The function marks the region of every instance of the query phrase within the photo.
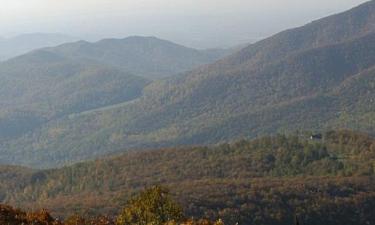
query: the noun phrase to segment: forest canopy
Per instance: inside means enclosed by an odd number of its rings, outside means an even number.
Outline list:
[[[241,140],[231,143],[209,146],[176,148],[130,152],[121,155],[49,170],[35,170],[19,167],[0,167],[0,197],[4,203],[25,209],[47,208],[57,217],[65,218],[72,214],[95,216],[102,214],[116,217],[132,197],[147,187],[161,185],[170,189],[170,194],[182,208],[185,216],[197,218],[205,218],[212,221],[220,218],[227,224],[278,225],[290,225],[296,215],[300,215],[302,224],[345,224],[352,225],[365,224],[369,221],[375,222],[374,214],[375,184],[374,174],[375,160],[375,141],[373,137],[366,134],[346,130],[321,133],[322,138],[310,139],[315,132],[300,132],[293,135],[283,135],[267,136],[251,140]]]

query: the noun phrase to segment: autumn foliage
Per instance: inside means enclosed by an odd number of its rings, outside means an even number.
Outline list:
[[[224,225],[224,223],[220,220],[213,222],[204,219],[196,220],[185,220],[182,209],[171,197],[168,190],[162,187],[156,186],[142,192],[129,201],[126,207],[125,207],[117,218],[112,218],[108,216],[100,216],[93,218],[85,218],[79,215],[73,215],[69,217],[64,221],[54,218],[48,211],[44,210],[36,212],[27,212],[4,205],[0,205],[0,224],[3,225]]]

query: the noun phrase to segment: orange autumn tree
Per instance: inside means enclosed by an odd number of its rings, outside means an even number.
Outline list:
[[[58,225],[62,225],[62,223],[57,220],[50,215],[46,210],[42,210],[38,212],[25,212],[18,209],[13,208],[9,206],[4,205],[0,205],[0,224],[3,225]]]

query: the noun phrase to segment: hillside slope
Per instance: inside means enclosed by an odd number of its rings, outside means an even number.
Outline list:
[[[36,131],[0,144],[0,155],[3,162],[34,166],[55,166],[91,158],[127,149],[135,149],[182,145],[209,144],[229,141],[235,139],[279,132],[289,132],[300,129],[326,130],[332,128],[351,128],[375,134],[374,116],[375,28],[375,1],[371,1],[349,11],[313,22],[302,27],[286,31],[252,45],[232,55],[207,66],[203,66],[181,75],[153,82],[145,87],[142,94],[133,101],[102,109],[78,113],[49,122]]]
[[[93,64],[69,59],[43,50],[40,50],[35,52],[15,58],[0,64],[0,140],[19,136],[50,120],[66,115],[131,100],[141,95],[143,89],[150,81],[133,75],[120,70],[98,64]]]
[[[14,162],[30,165],[43,161],[53,165],[78,160],[82,160],[99,155],[119,151],[125,148],[142,148],[156,146],[162,146],[200,144],[208,144],[235,139],[243,136],[252,137],[257,135],[301,129],[328,129],[332,127],[345,128],[352,128],[369,132],[374,132],[373,120],[374,100],[375,32],[362,37],[341,43],[299,52],[263,65],[247,66],[234,66],[232,70],[203,72],[207,69],[198,70],[176,78],[152,83],[146,87],[142,96],[130,104],[105,110],[78,114],[69,118],[51,122],[38,131],[36,141],[35,133],[10,142],[3,157],[6,163],[7,155],[11,155]],[[61,131],[56,135],[49,135],[55,130]],[[25,154],[29,156],[26,161],[22,158]],[[42,148],[35,148],[43,143]]]
[[[169,187],[183,206],[188,215],[196,217],[221,218],[229,223],[275,225],[289,224],[295,214],[301,215],[306,224],[341,224],[344,220],[346,224],[363,224],[375,222],[371,208],[375,199],[374,178],[375,142],[374,138],[364,134],[347,131],[331,131],[323,134],[323,140],[309,141],[309,135],[264,137],[251,141],[241,141],[234,143],[208,147],[177,148],[127,153],[119,156],[83,163],[59,169],[34,171],[21,168],[7,167],[0,168],[0,194],[2,202],[27,208],[48,208],[58,215],[66,216],[74,212],[83,212],[91,214],[104,213],[118,213],[119,208],[132,194],[152,185],[163,185]]]
[[[195,50],[166,41],[149,37],[131,37],[120,40],[108,39],[95,43],[91,43],[82,41],[34,51],[29,53],[9,60],[0,64],[0,140],[21,135],[48,121],[70,114],[108,106],[129,101],[141,95],[143,87],[151,81],[145,77],[156,79],[161,77],[173,75],[213,61],[229,52],[225,50]]]

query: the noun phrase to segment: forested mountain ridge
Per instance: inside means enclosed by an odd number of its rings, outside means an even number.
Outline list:
[[[375,30],[372,26],[375,12],[375,2],[372,1],[347,12],[314,22],[303,27],[281,33],[246,48],[237,53],[210,65],[204,66],[180,76],[153,82],[145,87],[143,94],[133,102],[103,110],[88,112],[50,122],[37,131],[6,143],[1,148],[4,162],[10,161],[27,165],[39,165],[39,161],[48,162],[47,166],[61,165],[68,162],[85,159],[127,149],[199,144],[209,144],[228,141],[241,137],[254,137],[258,135],[302,129],[310,129],[351,128],[374,133],[374,100]],[[274,53],[267,46],[274,46]],[[295,40],[297,36],[299,41],[294,45]]]
[[[200,218],[216,219],[221,218],[227,223],[278,225],[290,224],[295,214],[300,215],[303,222],[310,224],[363,224],[375,222],[372,209],[375,196],[374,181],[375,139],[369,135],[348,131],[330,131],[323,134],[322,139],[310,140],[309,132],[288,136],[281,135],[259,138],[251,141],[243,140],[228,144],[206,147],[176,148],[126,153],[118,156],[78,164],[58,169],[42,170],[28,170],[23,168],[5,167],[0,168],[0,176],[2,180],[0,187],[0,194],[2,202],[25,208],[50,208],[55,215],[67,216],[73,213],[85,212],[90,215],[105,214],[118,214],[119,206],[124,205],[131,195],[146,187],[161,184],[168,187],[179,201],[188,215]]]
[[[230,50],[195,50],[166,41],[151,37],[130,37],[123,39],[108,39],[93,43],[82,41],[60,45],[61,46],[40,49],[11,59],[0,64],[0,140],[18,136],[30,131],[46,122],[71,114],[126,102],[134,99],[141,95],[143,88],[152,81],[146,77],[159,78],[163,76],[177,75],[177,73],[192,69],[197,66],[214,61],[219,57],[229,54]]]
[[[56,54],[80,61],[82,60],[91,61],[94,63],[104,64],[149,79],[158,79],[174,75],[185,72],[205,64],[211,63],[231,53],[231,50],[218,49],[206,50],[199,50],[187,47],[153,37],[132,36],[122,39],[106,39],[93,43],[83,41],[65,44],[54,48],[45,49],[45,51],[50,51]]]
[[[140,77],[135,76],[126,72],[106,66],[76,61],[46,51],[40,50],[39,51],[15,58],[0,64],[0,78],[2,82],[0,84],[0,140],[21,135],[22,133],[31,131],[35,128],[48,121],[66,115],[131,100],[141,95],[143,89],[150,81]]]
[[[241,50],[238,54],[234,55],[230,60],[230,65],[236,65],[243,64],[252,65],[266,63],[293,53],[315,48],[327,46],[355,39],[371,33],[375,31],[375,17],[374,13],[375,7],[375,1],[371,0],[348,11],[317,20],[301,27],[287,30],[273,36]]]
[[[374,75],[375,61],[375,1],[371,1],[346,12],[316,21],[299,28],[289,30],[249,46],[238,52],[216,62],[173,77],[148,83],[142,86],[142,93],[130,101],[91,110],[78,112],[50,121],[39,128],[22,136],[2,142],[0,146],[1,162],[41,167],[62,165],[128,149],[136,149],[225,142],[242,137],[252,137],[280,132],[291,132],[298,129],[327,130],[334,128],[348,128],[374,133],[375,107]],[[58,48],[44,50],[46,54],[50,54],[93,62],[88,56],[101,57],[107,51],[87,50],[86,46],[108,45],[104,42],[91,44],[83,42],[74,44],[63,47],[64,52]],[[146,38],[149,42],[160,41],[154,38]],[[126,41],[133,42],[136,38],[130,38]],[[109,55],[108,59],[112,59],[113,55]]]

